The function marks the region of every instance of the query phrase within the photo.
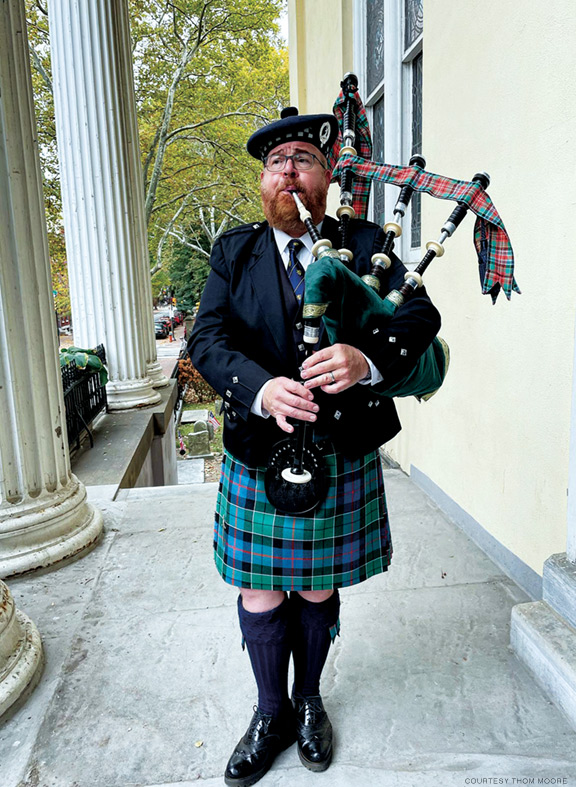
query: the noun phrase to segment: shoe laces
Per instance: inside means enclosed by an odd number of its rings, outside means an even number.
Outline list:
[[[322,701],[321,696],[314,696],[312,697],[295,697],[296,707],[297,712],[301,712],[303,710],[305,714],[305,724],[314,724],[319,716],[323,715],[325,712]]]
[[[259,710],[258,706],[253,706],[254,714],[247,731],[247,736],[253,738],[259,737],[261,735],[266,735],[269,726],[272,720],[272,716],[264,713]]]

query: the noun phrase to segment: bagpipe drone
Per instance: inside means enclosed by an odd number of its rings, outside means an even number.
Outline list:
[[[306,270],[303,312],[304,334],[307,356],[311,355],[318,343],[322,321],[331,345],[338,342],[354,345],[354,334],[369,325],[376,332],[393,320],[395,313],[422,285],[422,275],[434,259],[443,255],[445,242],[454,232],[470,210],[476,214],[474,241],[478,257],[482,292],[491,296],[494,303],[501,288],[509,300],[512,290],[519,292],[513,273],[513,252],[504,224],[486,192],[491,178],[484,172],[476,174],[471,181],[460,181],[425,171],[425,159],[420,155],[413,155],[407,168],[371,161],[372,147],[366,114],[359,96],[355,74],[347,74],[341,84],[341,92],[334,106],[334,113],[339,121],[340,131],[328,163],[333,170],[332,180],[340,182],[340,206],[337,211],[342,248],[335,250],[329,240],[321,238],[308,211],[297,193],[293,193],[300,217],[314,242],[313,253],[316,259]],[[295,434],[275,444],[271,454],[265,478],[267,498],[276,508],[284,513],[303,514],[312,511],[324,498],[326,490],[321,450],[311,437],[313,427],[302,421],[295,421]],[[403,286],[380,297],[382,278],[391,264],[390,254],[402,230],[401,223],[415,191],[455,201],[456,205],[441,229],[439,239],[426,242],[426,253],[415,269],[406,273]],[[384,225],[384,241],[381,251],[373,255],[371,272],[361,278],[346,267],[353,255],[347,248],[352,220],[365,217],[371,181],[381,181],[400,186],[400,194],[393,211],[394,219]],[[381,384],[372,393],[377,397],[414,397],[427,401],[442,385],[448,368],[449,354],[447,344],[437,336],[406,377],[388,386]]]

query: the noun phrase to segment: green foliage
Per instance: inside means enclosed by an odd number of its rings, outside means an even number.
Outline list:
[[[168,268],[161,268],[152,276],[152,292],[153,298],[158,298],[162,290],[168,289],[171,285],[170,272]]]
[[[198,254],[190,257],[191,264],[201,256],[207,256],[216,237],[233,224],[253,220],[260,215],[258,176],[260,165],[246,154],[245,143],[252,131],[278,115],[279,109],[288,101],[288,67],[286,51],[280,49],[275,21],[284,4],[283,0],[226,0],[217,5],[205,0],[189,0],[176,5],[157,0],[132,5],[132,30],[141,143],[146,189],[146,201],[150,248],[155,271],[171,259],[171,245],[180,243]]]
[[[48,19],[42,5],[32,0],[26,0],[28,31],[32,61],[32,83],[34,93],[38,143],[42,165],[45,205],[52,284],[55,310],[62,315],[70,314],[69,286],[61,204],[60,183],[51,77],[51,68],[48,27]]]
[[[60,349],[60,367],[66,366],[72,362],[75,362],[77,368],[84,369],[89,373],[99,373],[100,377],[100,383],[104,386],[108,381],[108,373],[101,359],[96,355],[92,349],[84,349],[73,346]]]
[[[209,271],[208,259],[199,255],[182,244],[174,243],[169,266],[171,281],[178,306],[182,310],[192,312],[200,299]]]
[[[54,298],[55,310],[61,315],[69,315],[71,311],[70,302],[68,272],[63,227],[57,231],[48,233],[51,267],[52,289],[56,294]]]

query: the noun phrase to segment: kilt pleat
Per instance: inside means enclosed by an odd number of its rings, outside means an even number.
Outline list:
[[[325,501],[308,515],[282,515],[267,501],[264,485],[265,468],[249,468],[224,451],[217,499],[214,532],[214,553],[217,569],[225,581],[237,587],[272,590],[320,590],[354,585],[387,569],[393,555],[380,458],[376,450],[358,460],[351,461],[334,452],[325,453],[325,464],[330,486]]]

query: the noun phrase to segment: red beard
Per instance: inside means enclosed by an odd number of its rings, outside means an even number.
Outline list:
[[[292,184],[282,183],[275,188],[267,187],[261,184],[261,195],[264,213],[269,224],[291,235],[300,236],[306,233],[305,226],[300,219],[295,201],[291,195],[284,191],[289,185],[297,190],[304,205],[310,211],[315,226],[324,218],[326,207],[327,187],[323,185],[312,189],[306,189],[300,184]]]

